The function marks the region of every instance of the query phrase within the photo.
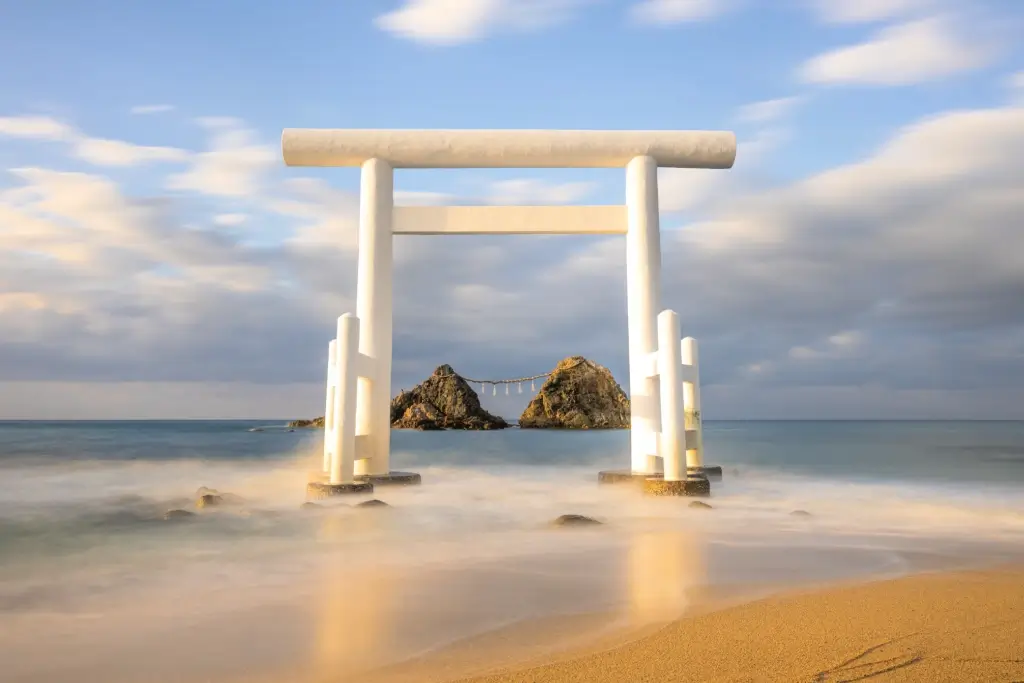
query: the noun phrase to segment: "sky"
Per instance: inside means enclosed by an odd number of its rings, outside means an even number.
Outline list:
[[[327,346],[340,313],[354,311],[358,169],[285,168],[280,154],[283,127],[388,128],[702,129],[735,131],[740,144],[732,170],[660,170],[664,306],[680,312],[683,333],[700,341],[704,415],[709,419],[1024,419],[1024,43],[1024,4],[1016,0],[412,0],[142,3],[125,0],[40,0],[0,4],[0,417],[0,419],[213,418],[304,418],[322,413]],[[409,236],[396,238],[394,392],[414,385],[444,362],[468,377],[498,378],[544,373],[563,357],[580,354],[607,366],[627,388],[624,238],[620,236]],[[625,173],[617,170],[397,170],[397,204],[622,204]],[[530,395],[484,396],[484,407],[515,418]]]

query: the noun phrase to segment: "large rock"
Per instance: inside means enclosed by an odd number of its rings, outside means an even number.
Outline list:
[[[503,429],[509,426],[504,419],[490,414],[481,407],[478,396],[471,386],[448,365],[442,365],[424,382],[408,391],[402,391],[392,400],[390,416],[392,428],[429,430],[446,429],[478,430]]]
[[[610,429],[625,429],[630,427],[630,411],[629,400],[608,369],[581,356],[574,356],[560,361],[553,372],[526,408],[519,420],[519,428]]]

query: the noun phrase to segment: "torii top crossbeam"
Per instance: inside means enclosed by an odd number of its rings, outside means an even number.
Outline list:
[[[283,157],[287,166],[357,167],[371,159],[386,161],[392,168],[623,168],[635,157],[652,157],[659,167],[678,168],[729,169],[735,161],[737,146],[735,133],[723,131],[476,130],[363,130],[341,129],[284,129],[282,136]]]

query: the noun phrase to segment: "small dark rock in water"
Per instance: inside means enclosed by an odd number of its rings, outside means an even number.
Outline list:
[[[372,499],[370,500],[364,501],[357,504],[356,507],[362,508],[371,507],[389,507],[389,505],[383,501],[376,499]]]
[[[196,502],[196,507],[199,508],[215,507],[220,505],[225,501],[221,496],[214,494],[208,493],[200,496],[199,497]]]
[[[304,502],[300,507],[300,509],[309,510],[322,509],[322,505],[312,502]]]
[[[163,520],[179,520],[194,517],[196,513],[181,509],[173,509],[167,511],[163,516]]]
[[[795,510],[790,513],[791,516],[806,517],[812,517],[811,513],[804,510]]]
[[[692,508],[709,509],[713,509],[711,505],[706,503],[702,501],[695,501],[689,502],[688,507]]]
[[[592,518],[576,514],[566,514],[568,515],[563,515],[554,520],[552,524],[559,527],[566,526],[590,526],[603,524],[601,522]]]
[[[244,498],[236,494],[220,491],[203,486],[196,491],[197,502],[196,503],[197,507],[211,507],[219,505],[242,505],[246,502]]]

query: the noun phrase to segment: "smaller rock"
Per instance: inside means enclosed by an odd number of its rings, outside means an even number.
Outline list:
[[[364,501],[357,504],[356,507],[360,508],[375,507],[391,507],[383,501],[376,499],[372,499],[370,500]]]
[[[318,503],[310,502],[305,502],[300,505],[300,509],[307,510],[312,510],[321,509],[324,507]]]
[[[200,509],[210,507],[215,507],[220,505],[225,501],[222,497],[215,494],[207,493],[200,496],[199,497],[196,502],[196,507]]]
[[[314,419],[301,419],[288,422],[286,426],[289,428],[323,428],[325,423],[325,417],[319,417]]]
[[[688,507],[692,508],[707,509],[714,509],[711,505],[704,502],[695,500],[689,503]]]
[[[553,525],[561,527],[568,526],[590,526],[603,524],[602,522],[586,516],[575,514],[566,514],[559,517],[552,522]]]
[[[246,503],[245,499],[239,495],[227,492],[222,492],[202,485],[196,492],[197,502],[197,507],[202,507],[218,505],[242,505]],[[207,501],[203,504],[199,504],[203,499]],[[207,499],[208,496],[213,498]]]
[[[798,510],[791,511],[790,515],[800,517],[812,517],[811,513],[804,510]]]
[[[163,516],[163,520],[180,520],[194,517],[195,513],[182,509],[173,509],[167,511]]]

